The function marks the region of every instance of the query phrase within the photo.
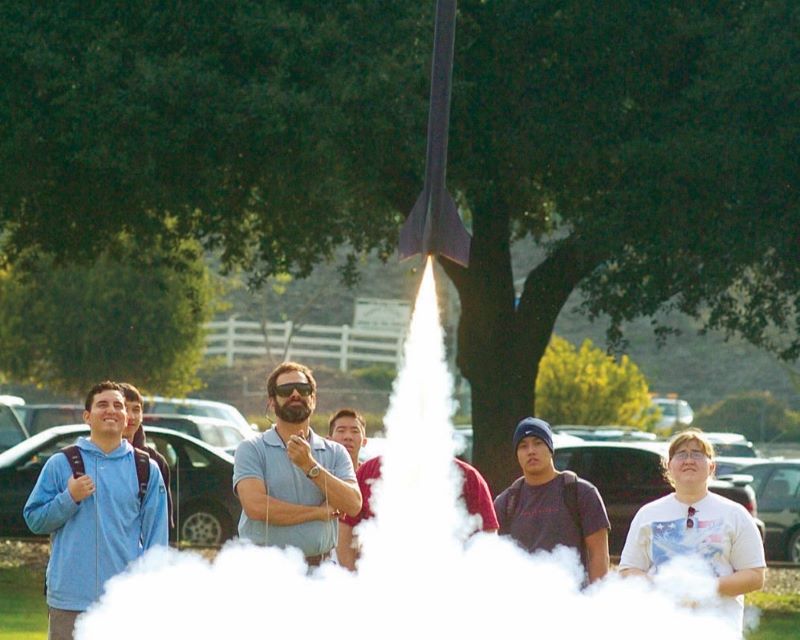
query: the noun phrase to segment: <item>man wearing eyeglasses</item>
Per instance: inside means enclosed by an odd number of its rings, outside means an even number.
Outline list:
[[[344,514],[357,515],[361,507],[361,499],[352,462],[346,449],[340,444],[318,436],[310,427],[310,418],[316,406],[316,382],[309,367],[293,362],[284,362],[273,370],[267,380],[268,411],[272,411],[276,419],[274,426],[259,437],[244,441],[236,448],[233,485],[243,509],[239,525],[239,536],[257,544],[283,547],[298,547],[303,553],[309,566],[316,566],[328,558],[337,541],[339,515]]]

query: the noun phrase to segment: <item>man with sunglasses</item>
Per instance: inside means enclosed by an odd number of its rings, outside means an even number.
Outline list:
[[[284,362],[273,370],[267,381],[267,407],[276,417],[275,425],[259,437],[244,441],[236,448],[233,485],[243,509],[239,525],[239,536],[260,545],[300,548],[310,566],[316,566],[329,557],[337,542],[338,518],[341,514],[357,515],[361,508],[361,499],[352,462],[346,449],[340,444],[318,436],[310,427],[310,418],[316,406],[316,382],[309,367],[293,362]]]
[[[754,520],[743,506],[708,490],[708,484],[715,471],[713,446],[699,429],[692,428],[681,432],[671,440],[668,455],[667,474],[676,491],[643,506],[633,519],[622,553],[619,568],[623,575],[652,575],[670,561],[679,556],[695,557],[703,565],[702,569],[716,577],[718,601],[701,604],[710,607],[718,607],[742,634],[744,594],[763,587],[766,563],[762,541]]]

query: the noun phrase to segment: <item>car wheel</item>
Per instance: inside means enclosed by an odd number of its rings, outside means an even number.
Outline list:
[[[796,529],[789,538],[789,542],[787,546],[787,559],[791,562],[796,563],[800,563],[800,529]]]
[[[232,526],[228,517],[217,508],[209,505],[196,505],[187,508],[180,524],[180,543],[196,546],[218,546],[230,537]]]

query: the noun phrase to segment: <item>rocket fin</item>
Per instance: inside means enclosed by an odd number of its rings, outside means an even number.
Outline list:
[[[423,190],[402,227],[400,231],[399,248],[400,260],[406,259],[423,252],[423,240],[425,225],[427,214],[427,204],[425,201],[425,191]]]
[[[471,241],[471,237],[460,218],[456,204],[450,194],[445,191],[442,211],[439,219],[434,221],[435,237],[430,240],[431,252],[441,255],[466,268],[469,264]]]

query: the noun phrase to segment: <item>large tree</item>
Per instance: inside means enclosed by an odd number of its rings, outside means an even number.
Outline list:
[[[139,248],[128,240],[108,240],[106,248],[92,263],[57,264],[51,256],[22,257],[11,269],[0,274],[0,371],[19,382],[30,382],[82,398],[92,384],[105,379],[123,380],[133,383],[144,391],[183,394],[198,386],[197,370],[202,361],[205,343],[203,324],[211,315],[212,283],[201,252],[195,242],[184,242],[177,252],[171,251],[167,256],[151,238],[146,248]]]
[[[457,364],[472,386],[476,461],[497,487],[514,470],[507,437],[516,420],[534,409],[534,382],[557,315],[574,289],[583,288],[589,315],[609,314],[612,343],[625,320],[669,307],[702,318],[707,326],[738,333],[790,360],[798,356],[800,121],[796,78],[800,77],[800,7],[793,1],[749,2],[530,0],[464,0],[459,4],[448,183],[471,226],[474,238],[469,269],[445,264],[462,302]],[[73,0],[43,9],[35,2],[4,3],[0,44],[0,164],[0,223],[7,256],[30,244],[79,252],[91,243],[84,230],[108,227],[107,213],[129,228],[195,235],[222,249],[224,261],[251,265],[257,278],[284,271],[303,274],[347,241],[355,253],[376,247],[389,256],[400,223],[422,187],[433,3],[412,2],[199,2],[162,8],[152,3],[109,3],[92,10]],[[528,273],[517,305],[509,249],[515,239],[532,235],[547,249],[546,258]]]

